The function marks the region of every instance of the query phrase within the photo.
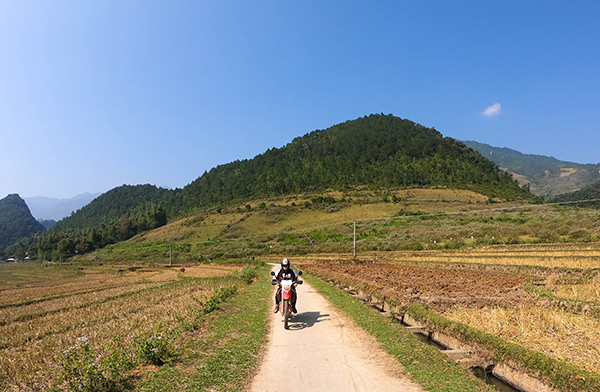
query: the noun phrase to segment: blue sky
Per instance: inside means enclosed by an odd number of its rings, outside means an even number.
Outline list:
[[[84,192],[103,192],[123,184],[152,184],[174,188],[183,187],[216,165],[253,157],[270,148],[283,146],[300,135],[373,113],[390,113],[439,130],[444,136],[480,142],[579,163],[600,163],[600,1],[211,1],[30,1],[4,0],[0,4],[0,142],[3,147],[0,174],[0,198],[10,193],[30,196],[71,197]]]

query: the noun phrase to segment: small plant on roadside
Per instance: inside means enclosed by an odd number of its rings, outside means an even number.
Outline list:
[[[257,277],[258,276],[258,272],[256,267],[245,267],[237,273],[237,277],[242,281],[248,284],[252,283],[253,279]]]
[[[106,353],[101,362],[102,366],[108,374],[112,380],[118,380],[123,383],[126,383],[127,379],[123,376],[128,371],[134,368],[135,364],[135,356],[133,350],[128,350],[122,343],[118,336],[115,335],[110,342],[102,342]]]
[[[156,332],[147,331],[135,339],[136,347],[136,354],[138,359],[143,363],[159,366],[164,364],[172,358],[176,356],[177,352],[173,344],[172,339],[160,333],[160,325]]]
[[[126,381],[119,376],[112,378],[115,375],[111,372],[106,372],[100,360],[97,352],[89,346],[89,340],[85,337],[79,337],[77,345],[69,348],[59,357],[59,362],[63,369],[63,374],[61,379],[66,385],[68,391],[104,392],[121,391],[125,388],[122,382]]]
[[[220,286],[210,298],[205,302],[203,302],[197,298],[191,295],[192,300],[193,300],[200,306],[195,311],[197,319],[199,318],[218,309],[219,309],[221,303],[225,301],[232,296],[237,293],[238,288],[235,286],[228,287]]]

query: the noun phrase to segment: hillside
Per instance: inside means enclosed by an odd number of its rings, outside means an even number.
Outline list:
[[[318,130],[297,138],[282,148],[274,148],[250,160],[238,161],[214,168],[184,188],[181,193],[184,208],[192,208],[239,199],[253,199],[262,197],[346,188],[361,185],[376,189],[439,186],[473,190],[491,197],[510,199],[532,197],[529,193],[521,189],[511,179],[478,153],[453,139],[444,137],[437,131],[391,115],[370,115],[322,130]]]
[[[600,180],[583,188],[577,191],[563,194],[559,195],[552,199],[553,202],[564,202],[586,200],[594,200],[594,201],[582,203],[576,203],[581,206],[592,207],[600,208],[600,204],[600,184]]]
[[[432,250],[470,248],[475,246],[580,242],[596,241],[600,236],[596,210],[563,209],[539,204],[526,206],[521,202],[490,203],[488,197],[467,190],[410,188],[391,192],[371,191],[366,189],[275,197],[219,208],[202,209],[185,218],[173,221],[157,229],[140,234],[125,242],[113,245],[84,256],[80,260],[90,262],[101,259],[104,263],[168,262],[169,245],[173,245],[173,263],[191,263],[200,261],[283,255],[296,258],[306,254],[326,254],[351,253],[353,248],[354,221],[356,224],[357,244],[359,252]]]
[[[71,216],[60,221],[52,230],[99,228],[148,203],[162,206],[170,218],[187,214],[195,209],[240,200],[252,200],[265,197],[323,191],[330,189],[342,190],[358,186],[366,186],[373,189],[438,186],[472,190],[490,197],[531,199],[532,195],[523,190],[507,175],[475,151],[450,138],[444,138],[438,131],[389,115],[373,115],[336,125],[325,130],[318,130],[297,138],[283,148],[274,148],[249,160],[237,161],[213,168],[182,189],[172,191],[150,185],[122,186],[105,193]]]
[[[478,153],[451,138],[445,138],[437,131],[391,115],[373,115],[336,125],[325,130],[317,130],[295,139],[284,147],[271,149],[249,160],[237,161],[215,167],[182,189],[172,191],[148,185],[119,187],[99,197],[78,212],[58,223],[54,230],[97,227],[121,216],[137,206],[147,203],[161,204],[170,217],[185,214],[193,209],[240,200],[247,200],[280,195],[324,191],[328,189],[344,190],[350,187],[367,186],[373,189],[438,186],[473,190],[491,197],[510,199],[522,198],[531,200],[531,194],[523,190],[507,175]]]
[[[168,190],[149,185],[121,186],[102,195],[80,210],[53,226],[46,237],[28,245],[37,250],[40,257],[49,258],[85,252],[128,239],[141,232],[164,225],[169,220],[187,216],[197,210],[212,207],[218,209],[234,203],[244,203],[265,197],[324,192],[328,190],[341,191],[364,188],[377,192],[385,192],[392,189],[440,187],[473,191],[490,199],[519,200],[536,200],[534,196],[520,187],[511,177],[475,151],[450,138],[445,138],[437,131],[391,115],[372,115],[336,125],[325,130],[317,130],[296,139],[284,147],[271,149],[249,160],[237,161],[213,168],[182,189]]]
[[[95,199],[89,204],[70,216],[56,223],[52,228],[51,232],[57,232],[69,229],[96,229],[112,223],[125,215],[135,215],[140,209],[149,208],[153,205],[156,206],[160,203],[168,199],[167,195],[171,194],[170,190],[147,184],[145,185],[124,185],[113,189],[103,194]]]
[[[563,161],[548,156],[521,153],[512,149],[495,147],[473,141],[464,141],[466,145],[477,151],[503,169],[509,172],[522,185],[529,184],[530,190],[533,194],[548,199],[561,194],[576,191],[600,179],[600,164],[581,164]]]
[[[31,215],[30,211],[25,202],[18,194],[12,194],[0,200],[0,252],[3,252],[6,247],[11,245],[23,237],[28,237],[34,234],[44,232],[46,228]]]

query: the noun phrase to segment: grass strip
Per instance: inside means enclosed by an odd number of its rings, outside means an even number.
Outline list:
[[[437,331],[442,331],[468,343],[474,343],[493,353],[495,361],[500,362],[514,361],[528,369],[531,374],[535,374],[550,386],[562,391],[585,392],[600,391],[600,375],[583,370],[566,362],[557,360],[538,352],[507,341],[497,336],[479,330],[464,324],[449,320],[430,310],[426,305],[419,304],[408,306],[407,311],[414,318],[434,327]]]
[[[382,347],[398,360],[415,381],[428,391],[439,392],[494,391],[493,387],[487,385],[469,372],[469,370],[449,360],[447,356],[435,348],[419,341],[408,331],[398,323],[394,323],[342,290],[317,278],[313,275],[305,274],[304,278],[313,285],[336,306],[357,322],[357,324],[371,334],[381,343]]]
[[[269,267],[263,267],[258,270],[260,275],[256,282],[239,290],[237,294],[224,303],[206,319],[206,323],[197,331],[192,332],[186,337],[177,363],[170,363],[161,367],[157,372],[147,375],[136,384],[136,391],[243,391],[259,363],[259,354],[266,337],[269,300],[272,289],[269,277]]]

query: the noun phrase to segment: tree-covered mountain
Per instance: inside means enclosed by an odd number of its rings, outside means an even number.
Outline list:
[[[489,196],[509,199],[531,198],[531,194],[521,188],[506,174],[498,169],[494,164],[460,142],[444,137],[437,131],[391,115],[372,115],[336,125],[325,130],[317,130],[296,139],[284,147],[271,149],[249,160],[236,161],[213,168],[182,189],[170,190],[149,185],[121,186],[102,195],[80,210],[53,226],[53,232],[69,229],[97,228],[149,204],[160,205],[171,218],[192,209],[238,200],[247,200],[277,195],[323,191],[327,189],[343,189],[354,186],[368,186],[374,189],[425,186],[441,186],[471,189]]]
[[[83,208],[55,224],[45,234],[21,239],[11,247],[7,248],[7,252],[15,253],[27,251],[32,255],[36,255],[39,259],[60,261],[72,255],[85,253],[117,242],[127,240],[138,233],[159,227],[167,223],[167,216],[161,204],[170,201],[173,191],[149,185],[124,185],[113,189],[100,196]]]
[[[464,141],[466,145],[477,151],[503,169],[511,173],[516,180],[523,185],[529,184],[530,191],[534,194],[548,199],[561,194],[576,191],[600,179],[600,164],[581,164],[563,161],[554,158],[541,155],[526,154],[507,148],[494,147],[473,141]]]
[[[593,207],[600,208],[600,180],[577,191],[563,194],[557,196],[552,199],[553,202],[571,202],[578,201],[577,205],[589,207]],[[585,200],[592,200],[588,202],[581,202]]]
[[[12,194],[0,200],[0,254],[8,246],[13,244],[21,238],[25,237],[29,237],[37,233],[41,233],[45,231],[43,225],[34,218],[31,213],[24,200],[17,194]]]
[[[272,195],[320,191],[327,189],[343,189],[351,186],[364,185],[374,188],[388,188],[422,186],[443,186],[474,190],[492,197],[500,197],[510,199],[531,197],[529,193],[519,188],[515,182],[491,162],[462,143],[450,138],[445,138],[436,130],[390,115],[372,115],[336,125],[325,130],[318,130],[297,138],[283,148],[273,148],[250,160],[237,161],[214,168],[184,188],[180,193],[184,207],[198,207],[208,204],[225,202],[236,199],[257,198]]]
[[[123,185],[113,189],[99,196],[90,203],[71,215],[56,223],[51,229],[52,232],[57,232],[72,229],[76,230],[81,229],[95,229],[99,228],[103,225],[107,225],[124,216],[136,214],[143,210],[151,208],[169,200],[168,195],[173,194],[170,190],[147,184],[145,185]]]
[[[40,258],[62,260],[65,255],[85,252],[119,241],[126,240],[137,233],[166,224],[167,219],[185,215],[195,209],[226,203],[289,194],[324,191],[328,189],[342,190],[363,185],[374,190],[413,187],[428,187],[437,186],[472,190],[493,198],[535,200],[533,195],[520,187],[511,177],[477,152],[454,139],[444,137],[436,130],[390,115],[371,115],[330,127],[325,130],[317,130],[295,139],[284,147],[271,149],[249,160],[237,161],[213,168],[182,189],[170,190],[148,185],[129,186],[123,185],[100,196],[78,211],[54,225],[46,234],[19,244],[32,252],[37,252]]]

